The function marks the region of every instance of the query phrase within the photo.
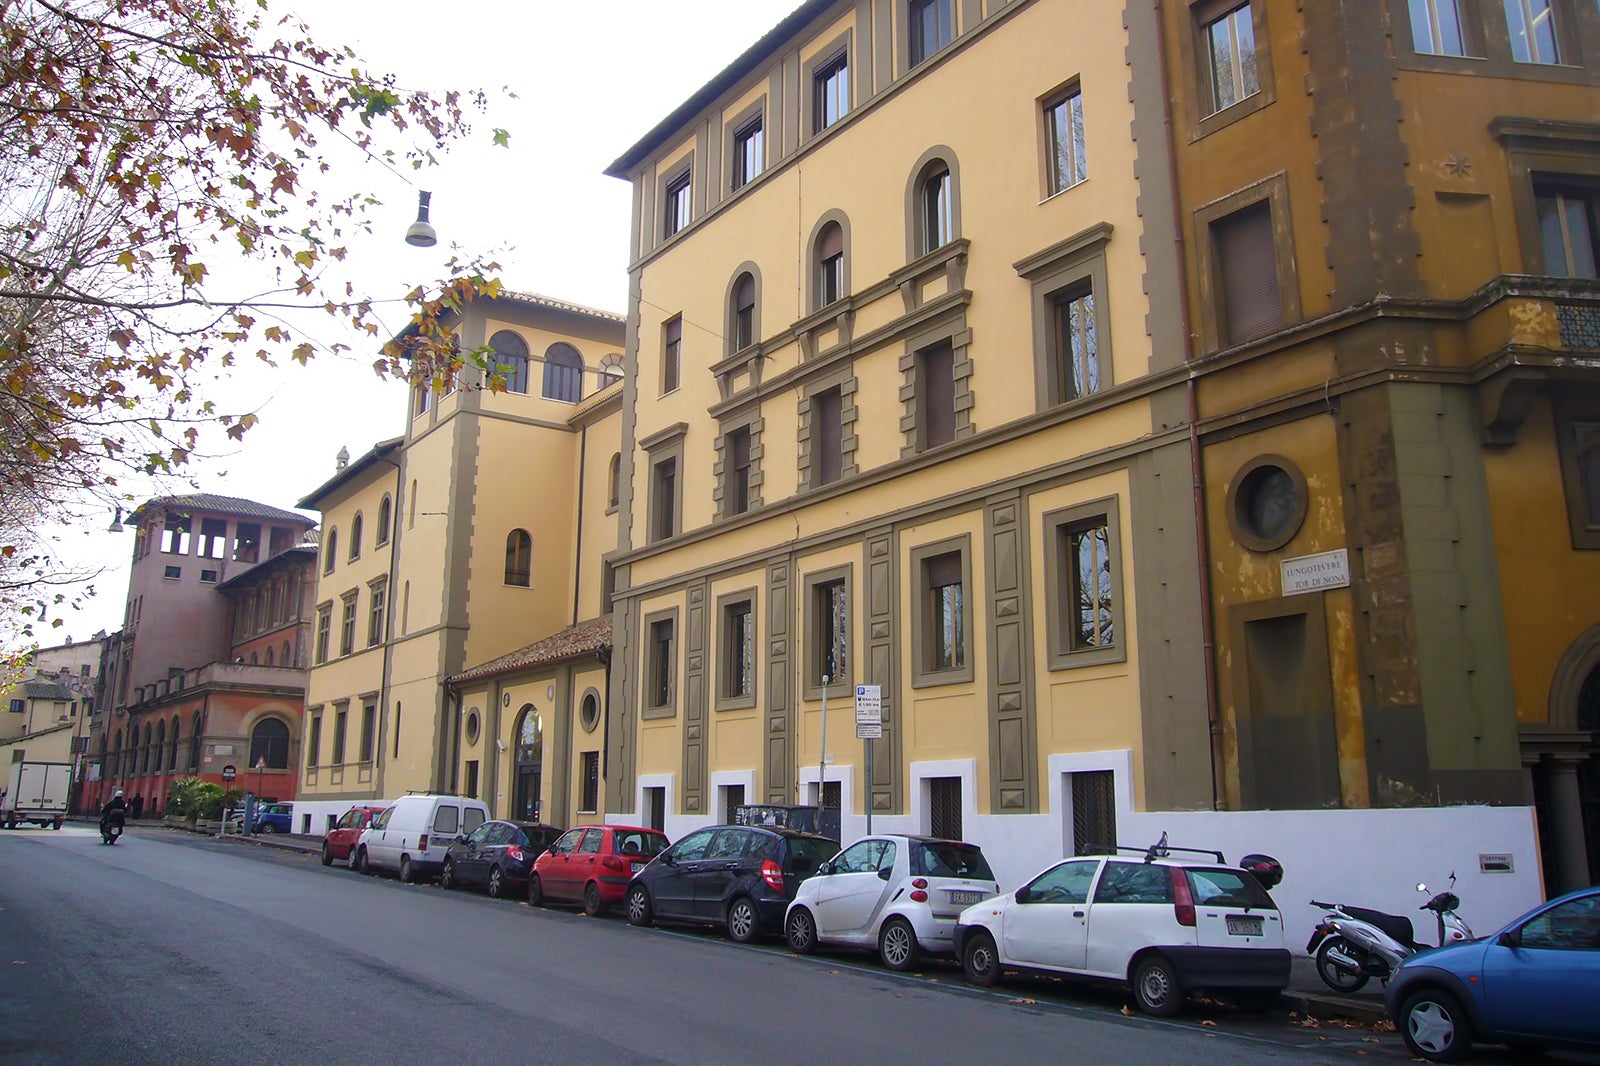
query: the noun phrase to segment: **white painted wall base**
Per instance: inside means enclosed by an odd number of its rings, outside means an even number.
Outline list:
[[[310,816],[309,835],[320,837],[324,836],[330,824],[328,820],[330,815],[335,822],[354,806],[388,806],[393,800],[372,799],[367,800],[313,801],[293,801],[292,827],[295,834],[307,833],[305,817]]]

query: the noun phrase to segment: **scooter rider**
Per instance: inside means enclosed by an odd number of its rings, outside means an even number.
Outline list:
[[[120,788],[114,790],[112,797],[102,808],[101,825],[103,829],[115,813],[120,821],[125,819],[128,806],[123,796],[123,792]]]

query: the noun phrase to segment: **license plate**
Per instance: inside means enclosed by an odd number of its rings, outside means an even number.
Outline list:
[[[633,862],[631,865],[631,869],[633,873],[637,873],[641,871],[646,864],[642,862]]]
[[[1230,915],[1226,917],[1226,930],[1230,935],[1241,936],[1261,936],[1263,932],[1263,918],[1254,916],[1238,916]]]
[[[966,905],[974,904],[980,902],[982,898],[982,893],[975,891],[957,891],[950,891],[950,898],[952,903]]]

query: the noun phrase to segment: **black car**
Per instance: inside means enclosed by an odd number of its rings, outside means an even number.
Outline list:
[[[824,836],[781,828],[746,826],[718,826],[692,832],[675,843],[631,879],[626,898],[627,919],[633,925],[647,925],[657,919],[690,922],[724,927],[733,940],[747,943],[763,933],[781,930],[786,909],[800,883],[814,874],[819,865],[838,851],[837,843]]]
[[[484,885],[490,897],[499,898],[509,894],[524,892],[535,861],[549,846],[564,833],[563,829],[538,823],[514,823],[502,821],[490,821],[482,824],[469,836],[458,836],[446,854],[439,879],[440,887],[451,888],[463,885]]]

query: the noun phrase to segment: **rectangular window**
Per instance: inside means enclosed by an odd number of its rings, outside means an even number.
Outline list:
[[[923,567],[926,623],[928,627],[928,658],[924,668],[930,672],[960,669],[966,662],[965,597],[962,557],[959,552],[951,552],[923,560]]]
[[[927,450],[952,442],[955,437],[955,404],[954,353],[950,342],[941,342],[916,354],[916,398],[918,437],[917,450]]]
[[[669,618],[652,621],[648,629],[649,638],[647,648],[648,661],[646,681],[647,685],[646,693],[649,707],[655,709],[669,709],[673,707],[674,655],[674,641],[675,621]]]
[[[199,557],[217,560],[225,559],[226,554],[226,524],[223,520],[203,519],[201,523],[201,531],[197,547]]]
[[[258,561],[261,542],[261,526],[256,523],[239,523],[236,528],[235,535],[233,561],[254,563]]]
[[[690,221],[692,178],[690,170],[686,168],[682,173],[667,182],[665,196],[664,237],[670,238],[686,227]]]
[[[1505,0],[1505,9],[1513,57],[1518,62],[1554,65],[1562,62],[1558,38],[1557,14],[1553,0]]]
[[[369,615],[369,629],[367,637],[367,647],[379,645],[384,639],[384,615],[386,604],[386,588],[382,586],[372,588]]]
[[[664,337],[662,381],[661,391],[663,395],[676,391],[680,383],[682,320],[680,316],[666,323]]]
[[[320,754],[320,749],[322,718],[320,714],[311,716],[307,742],[307,768],[317,767]]]
[[[344,764],[348,714],[347,707],[339,706],[336,711],[334,727],[332,761],[333,765],[340,765]]]
[[[599,767],[599,751],[589,751],[581,753],[581,770],[582,792],[580,804],[580,813],[594,813],[598,811],[600,774]]]
[[[664,830],[666,802],[666,788],[660,786],[644,787],[644,805],[646,813],[646,825],[650,828],[660,831]]]
[[[848,113],[850,104],[848,52],[841,52],[837,57],[816,68],[813,78],[813,133],[819,133],[832,125]]]
[[[375,751],[377,703],[368,701],[363,704],[362,711],[360,745],[360,762],[371,762]]]
[[[948,167],[940,165],[926,175],[920,190],[922,216],[921,221],[923,246],[922,251],[926,254],[943,247],[951,241],[954,234],[952,177]]]
[[[187,518],[169,518],[166,522],[162,534],[161,551],[165,554],[187,555],[189,551],[190,523]]]
[[[721,791],[723,795],[723,824],[732,825],[736,823],[737,810],[745,804],[745,785],[735,785],[721,786]]]
[[[1467,54],[1458,0],[1409,0],[1414,52],[1434,55],[1463,56]]]
[[[1058,511],[1045,516],[1048,619],[1052,670],[1125,659],[1125,652],[1120,646],[1120,572],[1116,552],[1118,532],[1111,500]]]
[[[465,764],[465,795],[470,798],[477,798],[479,786],[479,770],[480,764],[478,760],[468,760]]]
[[[747,599],[724,605],[722,617],[723,644],[722,649],[722,695],[725,700],[735,701],[755,696],[755,658],[753,602]]]
[[[1045,106],[1045,123],[1048,154],[1047,163],[1047,194],[1053,195],[1073,186],[1087,178],[1087,166],[1082,96],[1081,89],[1076,86]]]
[[[1592,278],[1600,277],[1596,264],[1600,259],[1600,188],[1593,187],[1546,185],[1535,186],[1536,207],[1540,225],[1545,273],[1552,276]]]
[[[652,465],[652,540],[664,540],[677,534],[676,502],[677,498],[677,463],[675,458],[665,458]]]
[[[962,839],[962,780],[958,777],[927,778],[929,820],[928,831],[931,836],[942,839],[958,841]]]
[[[355,595],[349,595],[343,599],[341,628],[340,656],[346,656],[353,653],[355,641],[357,599]]]
[[[1262,200],[1212,223],[1211,234],[1216,253],[1221,294],[1223,329],[1219,331],[1229,344],[1238,344],[1273,332],[1284,325],[1283,305],[1279,285],[1270,201]]]
[[[1260,91],[1251,4],[1245,2],[1203,25],[1204,46],[1210,85],[1211,113],[1219,112]]]
[[[318,607],[315,652],[315,661],[318,665],[328,660],[331,626],[331,604],[326,604]]]
[[[1561,403],[1556,406],[1556,428],[1570,523],[1573,547],[1582,550],[1600,549],[1600,410],[1589,404],[1577,407]]]
[[[164,567],[164,579],[181,579],[181,567],[174,565],[168,565]]]
[[[919,65],[930,56],[950,43],[953,33],[953,0],[909,0],[909,60],[912,67]]]
[[[820,306],[825,307],[841,299],[844,294],[844,255],[842,249],[824,256],[819,263],[819,296]]]
[[[736,130],[734,136],[734,169],[732,187],[738,189],[758,177],[763,172],[765,159],[763,117],[758,117]]]
[[[1053,328],[1051,355],[1051,375],[1052,403],[1065,403],[1094,394],[1099,390],[1099,365],[1094,294],[1091,283],[1087,279],[1050,297]]]
[[[751,433],[749,427],[742,427],[731,432],[726,436],[724,446],[724,461],[727,466],[727,482],[725,490],[726,512],[732,515],[747,513],[751,505]]]
[[[817,585],[814,590],[817,623],[816,660],[816,681],[821,686],[825,677],[831,683],[847,676],[849,665],[849,622],[847,584],[841,579]]]
[[[843,477],[843,399],[841,390],[836,387],[814,395],[811,401],[813,444],[813,486],[819,486],[834,483]]]
[[[11,713],[21,714],[25,712],[26,708],[25,701],[21,699],[11,699],[9,707]]]

